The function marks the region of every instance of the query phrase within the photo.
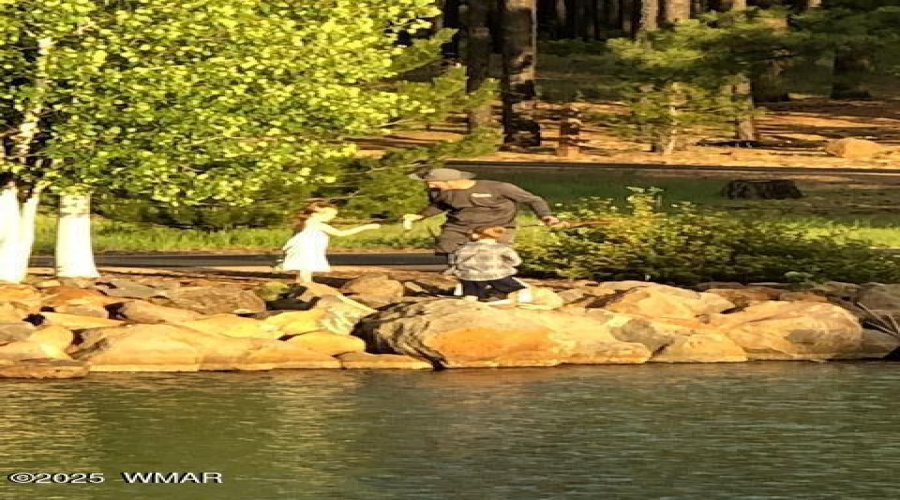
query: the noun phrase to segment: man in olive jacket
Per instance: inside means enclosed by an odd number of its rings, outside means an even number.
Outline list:
[[[418,214],[405,214],[403,219],[406,224],[446,212],[447,219],[436,242],[435,253],[445,255],[450,254],[469,241],[470,234],[477,228],[491,226],[498,226],[510,229],[502,243],[512,243],[519,203],[526,204],[546,225],[555,225],[561,222],[554,216],[545,200],[512,184],[488,180],[475,180],[473,173],[447,168],[438,168],[424,173],[410,175],[410,178],[424,181],[429,189],[429,205]]]

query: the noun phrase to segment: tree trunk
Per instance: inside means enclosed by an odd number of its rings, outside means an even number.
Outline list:
[[[821,7],[822,5],[822,0],[801,0],[801,10],[808,10]]]
[[[673,24],[691,17],[691,0],[663,0],[662,2],[661,17],[662,21],[668,24]]]
[[[612,29],[621,29],[621,0],[607,0],[604,4],[605,27]]]
[[[754,115],[754,106],[752,96],[752,88],[750,80],[740,76],[741,80],[734,84],[732,89],[733,97],[737,103],[738,111],[735,121],[735,138],[742,145],[749,146],[759,142],[759,136]]]
[[[496,6],[496,0],[471,0],[469,4],[466,23],[468,36],[466,57],[467,67],[467,92],[473,92],[481,87],[489,77],[491,50],[491,36],[489,24],[489,14]],[[487,102],[468,112],[468,128],[470,132],[478,128],[491,126],[493,122],[492,117],[492,104]]]
[[[621,30],[625,33],[631,36],[636,35],[639,25],[637,11],[635,0],[620,0],[620,14]]]
[[[569,11],[566,0],[555,0],[555,16],[556,38],[561,39],[572,38],[571,31],[569,28]],[[469,0],[474,3],[479,0]]]
[[[90,195],[79,195],[67,194],[60,196],[56,249],[56,260],[57,276],[68,278],[95,278],[100,276],[95,264],[91,239]]]
[[[641,32],[656,30],[659,26],[658,21],[660,14],[660,9],[659,0],[640,0],[640,6],[638,26],[638,31]]]
[[[782,57],[768,61],[762,71],[754,76],[752,84],[753,99],[755,103],[762,103],[785,102],[790,100],[788,93],[784,90],[783,75],[791,61],[785,57],[791,55],[786,51],[779,51],[774,55]],[[768,19],[767,24],[780,32],[787,32],[789,28],[787,16],[774,16]]]
[[[13,184],[0,189],[0,281],[16,283],[21,283],[26,277],[34,239],[36,214],[39,201],[39,191],[34,191],[24,204],[20,204],[18,198],[18,190]]]
[[[863,82],[864,77],[872,72],[872,55],[870,51],[862,49],[849,49],[847,50],[840,50],[835,54],[831,98],[851,100],[856,99],[871,99],[871,94]]]
[[[541,146],[541,129],[535,115],[536,107],[535,71],[537,51],[536,46],[536,12],[534,0],[502,0],[503,50],[503,117],[504,141],[507,145],[526,148]]]
[[[443,27],[456,30],[456,32],[449,43],[443,45],[442,50],[444,59],[452,61],[458,60],[460,56],[461,21],[460,12],[461,0],[443,0],[442,12],[443,10],[442,23]]]

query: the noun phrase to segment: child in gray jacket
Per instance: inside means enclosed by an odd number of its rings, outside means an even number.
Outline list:
[[[530,294],[527,285],[514,278],[517,272],[516,267],[523,261],[513,248],[498,241],[507,233],[506,227],[480,227],[471,234],[471,241],[460,248],[451,255],[451,273],[461,280],[463,299],[473,301],[489,299],[491,289],[507,294],[518,291],[518,302],[530,302]]]

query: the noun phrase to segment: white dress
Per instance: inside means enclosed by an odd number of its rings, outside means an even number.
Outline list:
[[[331,268],[326,257],[326,253],[330,238],[321,228],[314,224],[311,224],[295,235],[284,245],[283,249],[286,253],[281,268],[286,271],[330,272]]]

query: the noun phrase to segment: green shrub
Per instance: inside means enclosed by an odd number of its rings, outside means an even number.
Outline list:
[[[537,275],[606,280],[635,279],[686,285],[709,281],[731,281],[748,282],[771,281],[785,282],[801,274],[809,281],[833,280],[859,283],[871,281],[892,282],[900,281],[900,256],[873,247],[869,241],[850,238],[838,231],[812,235],[801,224],[744,214],[739,216],[718,211],[702,210],[690,204],[678,204],[665,211],[660,210],[659,189],[629,188],[634,191],[624,211],[614,206],[610,200],[586,199],[563,216],[579,222],[612,217],[612,221],[601,225],[579,225],[555,231],[539,244],[526,245],[522,250],[529,271]]]

